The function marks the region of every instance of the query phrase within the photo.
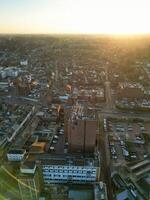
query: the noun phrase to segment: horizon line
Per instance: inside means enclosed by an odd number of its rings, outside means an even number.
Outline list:
[[[81,32],[77,33],[62,32],[58,33],[60,32],[48,33],[37,33],[39,32],[31,33],[33,32],[29,33],[25,33],[19,32],[14,33],[8,32],[2,33],[4,32],[0,32],[0,35],[75,35],[80,36],[78,35],[93,36],[150,36],[150,32],[148,33],[79,33]]]

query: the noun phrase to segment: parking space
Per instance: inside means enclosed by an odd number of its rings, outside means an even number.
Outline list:
[[[65,152],[66,148],[65,143],[64,128],[63,124],[62,124],[58,126],[56,133],[54,136],[50,146],[49,152],[51,153],[62,154]]]
[[[145,141],[143,135],[146,131],[146,127],[144,123],[139,122],[135,123],[136,122],[120,121],[108,121],[108,128],[109,132],[108,135],[110,154],[112,162],[112,165],[123,165],[127,162],[135,161],[144,159],[148,157],[148,154],[147,149],[145,145]]]

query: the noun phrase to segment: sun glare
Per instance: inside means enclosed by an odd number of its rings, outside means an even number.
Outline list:
[[[59,1],[39,0],[40,5],[33,0],[30,1],[31,6],[26,9],[23,6],[16,11],[13,11],[13,9],[8,10],[7,15],[2,10],[0,21],[0,32],[39,33],[86,33],[97,34],[101,33],[114,34],[127,34],[146,33],[150,33],[150,28],[149,24],[150,14],[149,10],[150,4],[149,0],[125,0],[127,1],[119,0],[63,0]]]
[[[72,32],[81,33],[79,32],[86,33],[91,33],[95,34],[99,33],[122,34],[146,33],[150,31],[148,25],[149,14],[148,7],[147,8],[145,4],[138,4],[138,1],[134,1],[126,0],[126,3],[123,4],[123,1],[116,1],[118,0],[112,1],[106,1],[107,3],[103,1],[99,0],[100,1],[97,0],[93,1],[86,1],[86,3],[80,3],[78,9],[75,5],[70,11],[70,19],[69,17],[70,28]]]

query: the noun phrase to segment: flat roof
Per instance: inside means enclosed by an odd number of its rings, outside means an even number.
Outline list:
[[[48,165],[46,164],[51,165],[65,165],[66,163],[66,161],[64,160],[50,160],[48,161],[42,161],[43,166],[44,165]]]
[[[26,162],[22,163],[20,168],[25,169],[33,169],[37,166],[36,165],[34,161],[24,161]]]
[[[56,158],[53,158],[48,160],[45,159],[41,160],[41,164],[44,165],[59,165],[74,166],[84,166],[95,167],[95,165],[94,160],[92,163],[91,160],[83,159],[70,159],[72,158],[68,159],[63,159],[65,158],[60,159]]]
[[[125,200],[129,199],[129,194],[128,190],[125,190],[123,191],[118,194],[116,199],[119,200]]]
[[[21,149],[12,149],[8,151],[7,154],[24,154],[26,151],[27,150]]]
[[[36,142],[32,144],[32,147],[45,147],[46,143],[47,142]]]

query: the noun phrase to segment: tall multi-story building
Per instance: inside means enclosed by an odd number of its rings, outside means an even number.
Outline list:
[[[37,170],[36,167],[35,163],[30,161],[26,161],[21,165],[20,170],[20,174],[18,176],[18,182],[21,198],[23,200],[37,200],[39,198],[40,188],[39,175]]]
[[[95,148],[96,140],[96,135],[98,131],[98,122],[95,115],[92,113],[87,113],[87,108],[85,108],[85,106],[78,104],[76,104],[70,112],[70,114],[67,120],[66,119],[67,129],[67,138],[69,145],[69,152],[78,153],[93,153]]]

